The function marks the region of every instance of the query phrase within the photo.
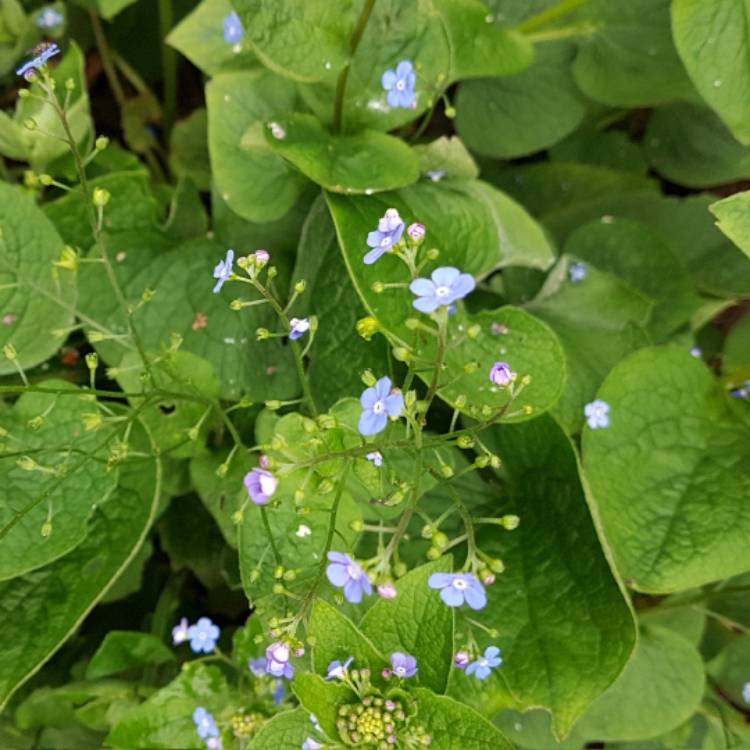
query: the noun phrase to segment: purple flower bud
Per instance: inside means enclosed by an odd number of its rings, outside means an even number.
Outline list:
[[[383,458],[382,454],[378,451],[373,451],[366,454],[366,459],[371,462],[377,467],[382,466]]]
[[[469,664],[470,660],[470,654],[466,651],[463,650],[456,652],[454,659],[454,665],[459,669],[463,669]]]
[[[482,581],[484,585],[493,585],[496,580],[496,578],[494,574],[490,573],[483,577]]]
[[[420,223],[412,223],[407,229],[407,234],[413,241],[417,242],[423,239],[425,235],[426,231],[425,226]]]
[[[384,668],[382,671],[382,676],[384,679],[388,679],[392,676],[393,672],[390,668]]]
[[[304,647],[300,646],[294,650],[294,656],[297,657],[301,657],[305,654],[305,650]]]
[[[394,599],[397,595],[397,591],[393,583],[389,582],[385,582],[377,586],[377,591],[379,596],[385,599]]]
[[[502,387],[506,387],[515,379],[516,375],[507,362],[501,361],[496,361],[492,366],[489,375],[489,380],[496,385]]]
[[[256,266],[261,267],[265,266],[269,262],[270,258],[270,254],[264,249],[260,249],[251,255],[254,259]]]
[[[260,468],[266,469],[270,466],[270,462],[267,455],[265,454],[260,454],[258,462]]]
[[[251,499],[256,505],[265,505],[269,501],[271,496],[275,493],[278,483],[278,479],[272,474],[264,469],[253,469],[244,476],[244,484]]]

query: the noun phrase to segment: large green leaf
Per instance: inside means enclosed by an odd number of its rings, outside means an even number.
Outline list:
[[[417,697],[417,721],[425,729],[432,739],[430,746],[434,750],[511,750],[514,746],[500,731],[472,708],[449,697],[436,695],[423,688],[417,688],[415,692]]]
[[[160,664],[174,660],[174,656],[172,652],[161,640],[151,633],[113,630],[109,631],[88,664],[86,670],[86,679],[93,679],[149,664]]]
[[[743,572],[750,568],[750,518],[746,501],[750,487],[748,428],[731,410],[725,393],[720,389],[703,363],[678,348],[648,348],[635,353],[614,368],[597,394],[610,405],[610,425],[605,429],[584,429],[583,448],[585,470],[604,533],[610,545],[617,568],[630,585],[641,591],[672,592]]]
[[[224,20],[233,10],[230,0],[202,0],[168,35],[166,42],[180,52],[206,74],[213,75],[220,72],[251,67],[253,57],[248,44],[241,42],[237,45],[225,41],[223,25]]]
[[[574,169],[576,164],[587,164],[621,170],[639,175],[645,175],[649,168],[641,144],[632,140],[628,133],[618,129],[603,130],[594,122],[589,121],[583,123],[575,132],[549,149],[550,160],[571,164],[570,169]]]
[[[120,482],[114,496],[98,508],[88,535],[80,545],[66,556],[42,568],[7,582],[0,584],[0,607],[8,641],[0,656],[0,708],[16,689],[38,671],[44,664],[76,630],[91,610],[136,556],[147,534],[156,511],[160,490],[161,469],[159,462],[141,458],[121,465]]]
[[[109,469],[106,462],[110,429],[105,426],[94,432],[85,431],[85,415],[102,416],[96,402],[63,381],[45,381],[46,387],[70,390],[70,394],[62,395],[25,393],[10,410],[0,412],[0,428],[7,436],[5,446],[12,449],[10,456],[0,459],[0,480],[7,500],[0,508],[0,580],[6,580],[41,567],[68,553],[81,543],[89,531],[89,519],[95,514],[97,506],[106,502],[117,484],[117,471]],[[23,467],[23,460],[32,460],[31,467]]]
[[[599,543],[578,476],[577,460],[570,441],[548,416],[521,425],[503,426],[488,435],[488,445],[500,455],[508,476],[508,500],[492,510],[493,515],[512,513],[520,516],[520,526],[510,534],[484,532],[477,540],[484,551],[503,560],[506,568],[490,589],[484,622],[498,629],[504,663],[499,670],[521,706],[544,706],[552,713],[555,733],[563,737],[588,705],[612,683],[627,661],[636,639],[632,615]],[[457,674],[453,692],[467,689],[470,679]],[[500,689],[500,678],[493,678],[489,683]]]
[[[569,44],[557,43],[543,46],[538,49],[534,63],[527,69],[514,75],[466,82],[460,86],[456,102],[456,128],[471,149],[483,155],[499,158],[508,158],[526,155],[550,146],[565,137],[582,122],[586,109],[586,104],[573,79],[570,69],[572,49]]]
[[[672,27],[676,47],[685,66],[700,94],[719,115],[737,138],[745,144],[750,143],[750,45],[748,41],[750,26],[750,7],[745,0],[675,0],[672,4]]]
[[[208,150],[207,131],[208,126],[206,109],[202,108],[193,111],[190,116],[176,123],[170,135],[170,162],[172,169],[177,176],[190,178],[195,185],[202,191],[209,191],[211,184],[211,171],[210,158]]]
[[[55,229],[29,197],[18,188],[2,182],[0,190],[0,308],[3,312],[3,325],[0,331],[0,348],[12,343],[18,355],[18,364],[27,369],[49,358],[61,345],[72,321],[75,302],[74,278],[69,270],[52,267],[61,255],[63,243]],[[0,360],[0,375],[17,371],[14,363],[3,356]]]
[[[711,213],[716,217],[718,228],[728,237],[732,240],[734,244],[750,257],[750,191],[745,191],[716,202],[710,206]]]
[[[747,632],[733,639],[717,656],[713,658],[707,666],[707,671],[729,698],[733,700],[736,705],[746,705],[748,701],[743,694],[743,690],[748,681],[748,671],[750,667],[750,633]]]
[[[702,660],[696,648],[678,635],[659,627],[642,629],[632,658],[614,684],[591,705],[574,729],[575,736],[605,740],[640,740],[654,737],[673,729],[688,720],[701,701],[704,690],[704,677]]]
[[[311,115],[297,113],[277,116],[272,122],[266,124],[266,140],[270,148],[290,162],[305,175],[325,189],[340,193],[369,194],[400,188],[416,182],[419,177],[419,163],[416,153],[400,139],[372,130],[361,131],[353,135],[332,135]]]
[[[595,0],[580,11],[580,21],[593,28],[590,33],[579,35],[579,50],[573,69],[576,81],[585,94],[596,101],[613,106],[634,107],[647,106],[690,96],[693,89],[672,42],[670,19],[670,0],[632,0],[623,3],[610,0]]]
[[[412,655],[417,659],[418,671],[413,683],[427,687],[438,693],[445,693],[452,661],[454,612],[441,601],[427,585],[427,580],[433,572],[452,571],[451,561],[445,559],[439,559],[416,568],[398,581],[397,586],[398,595],[393,599],[380,599],[369,609],[360,623],[360,628],[382,653],[389,654],[398,651]]]
[[[218,74],[206,86],[209,151],[215,184],[223,199],[237,214],[251,221],[265,222],[280,218],[293,206],[300,192],[301,179],[291,167],[268,146],[263,132],[268,119],[281,112],[295,109],[296,94],[294,85],[280,77],[263,71]]]

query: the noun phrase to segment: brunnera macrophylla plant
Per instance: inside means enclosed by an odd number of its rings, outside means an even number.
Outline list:
[[[9,0],[0,6],[0,73],[8,76],[0,127],[0,398],[0,609],[7,639],[0,657],[0,747],[208,748],[214,750],[488,750],[548,747],[738,747],[747,741],[750,712],[749,523],[750,270],[746,154],[750,131],[746,76],[728,51],[750,48],[740,10],[725,0],[545,0],[530,5],[509,0],[159,0]]]

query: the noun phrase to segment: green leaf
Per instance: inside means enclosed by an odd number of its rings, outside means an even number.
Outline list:
[[[237,214],[251,221],[265,222],[280,218],[292,208],[300,192],[301,179],[291,167],[268,146],[263,131],[267,120],[279,112],[295,110],[296,94],[294,85],[284,79],[264,71],[219,74],[205,86],[208,116],[208,144],[215,184],[223,199]]]
[[[156,636],[149,633],[113,630],[108,632],[86,668],[86,679],[94,679],[149,664],[160,664],[174,660],[174,656],[171,650]]]
[[[398,595],[393,599],[380,599],[368,610],[360,623],[360,629],[382,653],[389,654],[398,651],[412,655],[417,659],[418,673],[409,681],[440,693],[445,693],[452,662],[454,614],[426,584],[431,573],[453,571],[450,559],[439,559],[420,566],[398,580],[397,587]]]
[[[370,669],[373,681],[377,681],[382,669],[388,665],[387,659],[381,654],[370,640],[346,617],[334,607],[320,598],[314,602],[308,626],[308,632],[316,638],[312,651],[312,662],[316,673],[326,674],[329,663],[335,660],[345,661],[349,656],[353,657],[352,669],[366,667]]]
[[[648,348],[631,355],[613,369],[596,395],[610,405],[610,425],[605,429],[584,429],[583,448],[585,470],[605,538],[609,542],[617,569],[634,589],[651,592],[673,592],[743,572],[750,568],[750,518],[743,512],[750,487],[750,463],[748,459],[748,429],[731,410],[726,394],[720,389],[703,363],[678,348]]]
[[[707,666],[707,672],[712,677],[727,696],[737,705],[746,705],[747,701],[743,694],[743,690],[748,681],[748,672],[750,668],[750,635],[746,631],[729,642],[728,646],[709,662]]]
[[[631,0],[625,4],[608,0],[595,0],[579,12],[584,26],[593,27],[591,32],[578,36],[578,54],[572,68],[577,84],[586,95],[596,101],[613,106],[630,107],[648,106],[691,96],[693,89],[672,42],[670,18],[670,0]]]
[[[261,62],[275,72],[298,81],[313,82],[335,77],[351,56],[349,40],[355,21],[352,0],[310,0],[302,4],[294,0],[234,0],[234,6],[240,15],[249,40]]]
[[[339,705],[356,702],[356,697],[353,691],[345,685],[334,682],[326,682],[318,675],[302,673],[297,673],[291,685],[292,689],[306,711],[315,716],[318,722],[326,734],[330,737],[338,737],[338,731],[336,723],[339,718],[338,711]]]
[[[181,674],[168,685],[155,693],[141,705],[126,714],[116,723],[106,739],[107,745],[123,747],[143,747],[168,750],[182,748],[197,750],[205,745],[197,734],[192,717],[195,707],[202,706],[215,715],[225,709],[230,699],[230,693],[224,676],[219,667],[187,662],[183,665]]]
[[[458,136],[443,136],[428,144],[415,146],[414,150],[418,156],[422,173],[426,174],[431,171],[442,173],[441,179],[475,180],[479,175],[479,169],[473,158]]]
[[[418,688],[414,691],[417,699],[417,720],[432,738],[430,746],[433,750],[498,750],[512,750],[513,745],[499,730],[473,709],[449,697],[436,695],[423,688]]]
[[[715,113],[708,108],[686,103],[679,103],[656,109],[650,117],[644,141],[647,155],[652,166],[662,175],[671,181],[690,187],[708,187],[750,177],[750,146],[744,146],[737,142]]]
[[[656,626],[673,631],[695,646],[699,646],[705,629],[706,621],[706,616],[703,611],[689,604],[679,607],[679,595],[667,598],[665,606],[658,606],[639,611],[639,624],[647,626]]]
[[[704,693],[704,677],[702,660],[696,648],[678,635],[660,628],[643,628],[632,658],[618,678],[607,691],[591,705],[574,729],[574,736],[596,738],[603,741],[616,740],[634,741],[651,738],[675,728],[687,720],[700,703]]]
[[[167,35],[166,42],[180,52],[202,71],[208,75],[214,75],[221,72],[249,68],[254,58],[245,40],[237,44],[228,43],[224,38],[223,21],[233,10],[230,0],[203,0]]]
[[[501,632],[495,644],[501,646],[504,662],[499,670],[512,693],[523,707],[543,706],[553,714],[554,732],[563,737],[588,705],[612,683],[628,660],[636,638],[632,614],[599,543],[578,476],[577,459],[570,441],[551,418],[544,416],[522,425],[502,426],[488,434],[488,446],[499,454],[508,475],[508,501],[491,509],[494,516],[509,513],[520,516],[519,528],[509,533],[483,531],[477,542],[486,553],[503,559],[506,568],[489,590],[485,622]],[[472,680],[457,673],[452,692],[460,695]],[[500,690],[500,676],[486,682]]]
[[[136,0],[74,0],[79,5],[96,10],[105,20],[110,20],[122,10],[136,2]]]
[[[672,29],[677,50],[693,82],[703,98],[719,115],[738,140],[746,144],[750,143],[750,47],[748,43],[748,29],[750,25],[750,9],[744,0],[675,0],[672,4]]]
[[[714,203],[709,208],[712,214],[716,217],[718,228],[750,258],[750,191],[745,191],[730,196]]]
[[[269,722],[265,723],[249,744],[246,750],[267,750],[271,748],[275,750],[298,750],[306,739],[311,735],[312,726],[309,720],[307,712],[301,708],[280,713],[273,717]]]
[[[36,571],[0,584],[0,608],[8,641],[0,656],[0,709],[20,685],[33,676],[77,629],[92,609],[136,556],[148,532],[157,509],[161,472],[159,463],[137,460],[121,465],[119,486],[113,497],[97,509],[88,535],[80,545],[66,556]]]
[[[54,227],[21,189],[2,182],[0,186],[0,223],[2,230],[0,237],[0,308],[3,312],[3,325],[0,331],[0,349],[9,344],[17,351],[17,364],[26,370],[48,359],[61,345],[73,320],[73,310],[76,299],[73,274],[69,270],[53,267],[63,250],[63,242]],[[3,356],[0,360],[0,375],[16,372],[16,364]]]
[[[85,415],[102,416],[97,403],[62,381],[44,381],[47,388],[73,391],[68,395],[24,393],[11,410],[0,412],[0,427],[12,442],[12,455],[0,460],[0,480],[8,499],[0,509],[0,581],[18,576],[45,565],[75,549],[89,533],[89,519],[94,515],[97,505],[108,501],[117,484],[117,472],[109,470],[106,459],[108,449],[103,441],[104,430],[93,432],[85,431]],[[43,526],[50,523],[50,533],[44,534]],[[22,465],[23,460],[31,461],[29,468]]]
[[[512,76],[482,79],[461,84],[456,101],[456,125],[458,132],[471,149],[482,155],[503,159],[525,155],[544,149],[559,141],[579,126],[586,112],[586,104],[573,79],[570,69],[572,49],[568,43],[552,43],[538,48],[535,60],[529,68]]]
[[[299,114],[280,115],[266,125],[266,139],[270,148],[290,162],[303,174],[327,190],[350,194],[370,194],[399,188],[416,182],[419,177],[419,162],[415,152],[400,139],[372,130],[361,131],[354,135],[331,135],[313,115]]]
[[[173,333],[182,337],[181,350],[197,355],[215,367],[222,398],[236,399],[247,392],[253,399],[290,398],[295,392],[295,375],[290,352],[277,341],[256,342],[255,332],[258,327],[274,328],[277,319],[268,306],[253,306],[239,314],[229,309],[230,287],[226,285],[221,294],[212,294],[212,272],[217,260],[223,259],[227,249],[207,240],[189,242],[167,252],[159,252],[139,233],[109,240],[110,252],[115,259],[115,272],[126,299],[137,309],[132,318],[146,351],[158,351],[170,345]],[[85,264],[79,273],[82,311],[91,319],[108,322],[118,333],[126,333],[127,325],[101,264]],[[117,340],[97,342],[97,351],[111,366],[122,366],[125,350]],[[146,290],[153,290],[153,296],[147,304],[138,304]]]
[[[209,191],[211,182],[211,169],[207,137],[207,110],[202,107],[193,111],[190,116],[176,123],[170,135],[170,147],[169,151],[171,168],[178,177],[189,177],[201,191]]]
[[[534,58],[534,50],[528,39],[519,33],[488,22],[486,6],[479,0],[432,0],[433,4],[441,15],[446,26],[451,46],[451,80],[495,76],[506,76],[517,72],[528,66]]]
[[[732,326],[725,340],[723,354],[723,367],[724,373],[735,378],[735,382],[739,384],[742,380],[742,374],[750,374],[750,316],[746,315]]]

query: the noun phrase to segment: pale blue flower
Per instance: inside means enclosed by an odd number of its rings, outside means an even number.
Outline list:
[[[492,669],[501,665],[503,661],[499,655],[501,650],[493,645],[485,649],[484,655],[480,657],[466,667],[466,675],[474,675],[477,679],[482,680],[486,679],[490,674]]]
[[[702,350],[701,348],[697,346],[692,346],[689,351],[690,355],[696,358],[701,358],[703,354]]]
[[[584,412],[588,426],[592,429],[607,428],[610,423],[609,413],[610,405],[601,399],[597,399],[585,405]]]
[[[410,655],[400,652],[393,652],[390,658],[393,674],[401,678],[409,678],[415,675],[418,671],[416,658]]]
[[[271,497],[275,493],[278,483],[278,479],[270,472],[264,469],[256,468],[246,474],[243,481],[246,489],[252,501],[257,505],[264,505],[268,503]]]
[[[190,641],[190,646],[194,653],[209,653],[213,651],[220,634],[220,630],[208,617],[200,617],[196,624],[192,625],[188,628],[188,637]]]
[[[233,11],[225,17],[223,21],[223,31],[225,41],[230,44],[237,44],[242,41],[244,34],[244,30],[240,19],[238,15],[235,11]]]
[[[477,610],[484,608],[487,602],[486,593],[481,583],[474,575],[467,573],[452,574],[448,573],[433,573],[428,580],[428,587],[440,590],[440,596],[443,602],[450,607],[458,607],[465,603],[472,609]]]
[[[248,666],[249,670],[257,677],[261,677],[267,674],[266,667],[267,669],[267,659],[264,657],[257,657],[259,658],[248,660]]]
[[[46,30],[53,29],[60,26],[64,23],[64,15],[56,9],[52,7],[47,7],[40,10],[36,17],[36,24],[38,28]]]
[[[356,604],[360,603],[364,595],[370,596],[372,592],[372,587],[368,576],[358,563],[347,554],[334,551],[330,551],[326,554],[330,564],[326,567],[326,575],[332,585],[343,589],[344,597],[348,602]]]
[[[192,715],[193,720],[196,726],[196,730],[200,738],[204,740],[210,737],[219,737],[219,731],[217,727],[213,716],[203,707],[197,707],[194,711]]]
[[[377,381],[375,385],[364,390],[359,398],[362,409],[358,425],[359,432],[364,436],[374,435],[382,431],[386,426],[388,417],[397,417],[401,415],[404,404],[403,395],[397,391],[392,393],[392,381],[385,375]]]
[[[370,265],[374,263],[385,253],[400,241],[404,231],[405,225],[398,212],[395,208],[389,208],[378,222],[378,226],[377,230],[369,232],[367,236],[367,245],[373,249],[364,256],[363,261],[366,265]]]
[[[224,283],[229,279],[232,274],[232,269],[234,257],[234,253],[233,249],[228,249],[224,261],[220,260],[215,267],[213,274],[213,277],[218,280],[213,289],[213,293],[218,293],[221,289]]]
[[[475,288],[475,280],[470,274],[462,273],[456,268],[448,266],[436,269],[431,275],[431,279],[419,278],[412,281],[409,288],[418,297],[413,302],[413,306],[418,310],[425,313],[434,312],[439,306],[448,306],[465,297]]]
[[[383,463],[383,458],[382,454],[378,451],[373,451],[366,454],[366,459],[371,462],[377,467],[381,467]]]
[[[189,627],[187,618],[183,617],[177,625],[172,630],[173,645],[179,645],[185,642],[189,639]]]
[[[416,97],[414,89],[416,82],[416,77],[411,61],[404,60],[399,62],[395,70],[389,69],[382,74],[381,85],[386,92],[388,105],[393,108],[416,108]]]
[[[571,282],[575,284],[581,282],[586,277],[588,270],[587,265],[581,262],[578,262],[571,265],[568,269],[569,278]]]
[[[327,674],[324,680],[343,679],[345,676],[349,666],[353,662],[353,658],[351,655],[343,662],[339,660],[335,660],[330,662],[327,668]]]
[[[301,746],[301,750],[319,750],[324,747],[324,746],[311,737],[307,737]]]
[[[295,672],[293,666],[289,663],[290,657],[290,651],[288,643],[281,641],[270,644],[265,651],[267,661],[266,668],[266,672],[275,677],[284,677],[291,680]]]
[[[492,383],[501,387],[506,387],[512,383],[517,374],[513,371],[508,363],[503,361],[496,361],[492,366],[489,374],[489,378]]]
[[[60,53],[58,45],[54,43],[44,43],[37,48],[39,51],[36,57],[26,63],[16,70],[16,74],[23,77],[28,78],[33,71],[40,68],[52,57]]]
[[[296,340],[300,338],[309,330],[310,326],[309,319],[305,318],[301,319],[293,318],[289,321],[290,328],[289,339]]]

